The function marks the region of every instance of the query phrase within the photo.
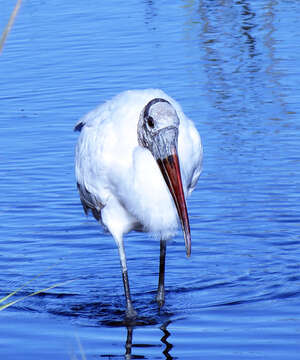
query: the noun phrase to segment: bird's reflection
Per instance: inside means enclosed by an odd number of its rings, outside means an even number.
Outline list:
[[[168,360],[173,359],[169,352],[173,347],[173,345],[169,342],[167,340],[170,336],[171,335],[169,331],[167,329],[168,325],[172,322],[170,320],[166,322],[159,328],[163,331],[164,334],[162,338],[161,337],[161,341],[165,346],[165,350],[164,348],[163,353],[166,359]]]
[[[125,359],[131,359],[132,348],[132,344],[133,326],[128,325],[130,326],[127,326],[127,337],[125,347]]]
[[[167,328],[171,322],[170,320],[169,320],[162,324],[163,325],[159,328],[163,331],[163,335],[160,339],[164,346],[163,349],[162,354],[164,355],[165,359],[170,360],[174,358],[170,355],[170,351],[173,347],[173,346],[168,340],[171,334],[170,333],[167,329]],[[132,357],[134,358],[136,357],[132,355],[132,347],[134,347],[133,340],[133,332],[134,326],[130,325],[127,325],[127,336],[125,346],[125,359],[128,360],[132,359]],[[139,355],[138,357],[140,358],[144,358],[143,356]]]

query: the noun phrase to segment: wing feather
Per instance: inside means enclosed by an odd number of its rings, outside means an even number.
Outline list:
[[[77,182],[77,188],[79,192],[80,198],[85,214],[87,215],[90,210],[97,221],[101,220],[101,210],[104,206],[98,199],[82,185]]]

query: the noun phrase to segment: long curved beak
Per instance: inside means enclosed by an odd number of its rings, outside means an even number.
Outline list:
[[[189,220],[187,210],[185,198],[182,183],[179,161],[177,151],[177,128],[168,128],[160,130],[159,137],[156,142],[159,155],[155,156],[160,169],[174,201],[183,230],[187,257],[189,257],[191,253],[191,240]]]

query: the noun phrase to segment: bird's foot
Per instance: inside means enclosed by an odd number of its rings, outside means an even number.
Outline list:
[[[130,306],[128,306],[126,310],[126,316],[125,318],[126,322],[130,322],[129,323],[134,321],[137,317],[137,313],[133,307],[132,305]]]

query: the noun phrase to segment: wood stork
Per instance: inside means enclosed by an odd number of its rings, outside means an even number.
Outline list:
[[[159,306],[164,305],[164,284],[166,241],[176,233],[179,218],[183,230],[187,257],[191,252],[191,241],[189,221],[185,199],[193,190],[200,175],[202,159],[202,147],[200,137],[192,121],[185,116],[179,104],[161,90],[154,89],[131,90],[121,93],[87,114],[76,124],[75,130],[81,131],[76,148],[75,172],[81,201],[86,215],[90,210],[93,215],[112,235],[118,247],[126,301],[126,317],[130,319],[135,318],[136,314],[131,299],[123,239],[123,235],[132,230],[151,232],[160,238],[160,259],[158,289],[156,298]]]

